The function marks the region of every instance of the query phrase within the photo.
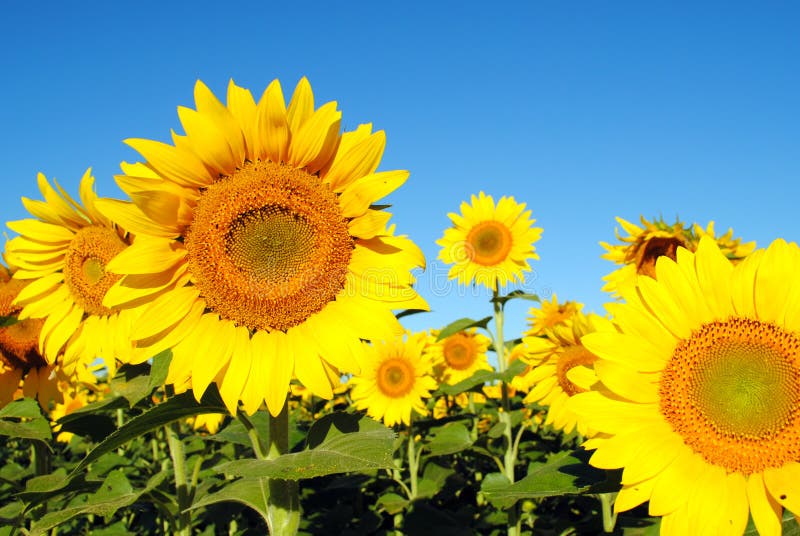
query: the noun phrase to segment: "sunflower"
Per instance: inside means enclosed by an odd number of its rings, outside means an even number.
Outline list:
[[[571,400],[571,406],[604,434],[587,442],[586,449],[595,449],[590,463],[601,468],[624,468],[616,509],[621,512],[649,500],[649,514],[663,517],[662,534],[742,533],[747,525],[749,512],[760,534],[779,534],[783,508],[800,514],[800,279],[800,247],[777,239],[765,250],[758,250],[735,266],[710,237],[702,237],[695,253],[679,247],[675,261],[665,257],[656,262],[656,279],[639,277],[636,288],[623,291],[625,302],[608,305],[622,331],[588,334],[581,342],[598,357],[594,368],[601,383],[591,392],[579,394]]]
[[[423,351],[426,341],[425,332],[398,337],[390,341],[384,341],[367,346],[369,354],[369,365],[359,374],[350,379],[352,399],[357,409],[366,409],[368,414],[376,419],[381,419],[388,427],[400,423],[410,424],[412,411],[420,415],[427,415],[427,410],[423,399],[430,397],[437,384],[432,375],[432,363]]]
[[[450,213],[449,217],[455,226],[445,230],[443,237],[436,242],[441,248],[439,260],[452,265],[448,274],[450,279],[457,278],[458,283],[466,285],[474,282],[496,291],[498,286],[524,279],[523,271],[530,271],[529,260],[539,258],[533,244],[541,237],[542,229],[533,226],[536,220],[529,219],[531,212],[525,210],[525,203],[516,203],[513,197],[502,197],[495,206],[493,198],[480,191],[479,196],[471,196],[471,204],[461,203],[461,214]]]
[[[62,355],[61,363],[68,375],[73,373],[78,362],[103,357],[112,374],[117,356],[124,361],[128,356],[126,346],[117,343],[125,337],[126,314],[113,311],[102,304],[105,293],[120,277],[106,271],[108,262],[127,246],[127,233],[95,209],[98,198],[93,189],[94,180],[89,169],[81,179],[79,190],[82,206],[74,200],[54,181],[55,189],[42,174],[38,174],[38,185],[45,201],[23,198],[23,204],[35,218],[9,222],[8,226],[20,235],[7,242],[7,261],[17,267],[13,278],[27,282],[14,302],[22,307],[19,319],[45,318],[39,338],[38,349],[51,365]]]
[[[215,382],[229,411],[235,415],[240,399],[246,412],[253,413],[265,402],[273,416],[282,410],[293,375],[316,394],[329,399],[333,396],[330,371],[359,372],[363,358],[362,340],[391,339],[404,331],[392,311],[405,308],[426,309],[428,304],[413,290],[411,269],[424,266],[424,257],[414,243],[387,228],[390,214],[372,205],[405,182],[408,171],[376,172],[385,146],[385,135],[366,124],[349,133],[340,134],[341,113],[332,101],[316,109],[309,82],[302,78],[287,108],[279,81],[271,82],[257,104],[248,90],[229,83],[226,106],[199,80],[195,87],[196,110],[180,107],[178,113],[186,135],[173,134],[173,145],[139,138],[126,141],[146,159],[146,164],[124,165],[117,182],[133,201],[108,200],[100,205],[104,213],[128,226],[136,235],[135,243],[111,262],[108,269],[122,277],[107,294],[104,306],[139,309],[131,336],[141,360],[171,346],[174,353],[167,380],[178,390],[191,388],[198,399]]]
[[[491,343],[490,339],[481,333],[475,327],[467,330],[461,331],[437,341],[439,330],[432,330],[426,344],[425,353],[430,356],[434,369],[435,376],[439,382],[454,385],[470,377],[479,370],[493,370],[488,361],[487,354],[488,348]]]
[[[582,308],[582,304],[576,302],[570,301],[559,303],[557,296],[554,292],[550,301],[546,300],[541,301],[539,307],[532,307],[529,311],[530,316],[528,320],[531,325],[528,335],[537,335],[545,333],[548,330],[560,325],[567,325],[575,315]]]
[[[545,423],[568,434],[577,428],[578,433],[584,436],[594,435],[594,430],[586,419],[582,419],[568,408],[567,401],[573,396],[588,389],[596,380],[593,369],[593,365],[597,358],[580,342],[583,335],[597,331],[614,331],[615,329],[609,321],[593,314],[587,315],[581,312],[582,304],[572,302],[568,308],[566,303],[557,309],[569,309],[572,313],[567,317],[562,317],[543,331],[536,327],[532,328],[523,339],[526,349],[525,360],[529,363],[530,369],[525,375],[525,383],[530,387],[524,403],[537,403],[548,408]],[[533,319],[541,317],[534,313]]]
[[[8,268],[0,265],[0,317],[5,317],[10,324],[0,328],[0,408],[4,406],[14,399],[24,396],[37,399],[44,409],[48,409],[51,401],[59,402],[63,399],[57,385],[56,366],[48,364],[39,351],[39,336],[44,320],[40,319],[30,319],[19,320],[18,316],[21,306],[15,305],[14,301],[19,293],[28,283],[22,280],[14,279]]]
[[[755,242],[743,243],[740,238],[733,239],[733,230],[731,229],[716,239],[713,220],[705,229],[696,223],[690,227],[679,221],[669,225],[662,220],[649,221],[642,216],[641,221],[643,228],[619,217],[615,219],[629,236],[621,236],[618,230],[615,231],[617,238],[622,244],[614,245],[604,242],[600,243],[607,251],[602,257],[622,266],[604,277],[605,284],[603,290],[619,296],[619,288],[635,285],[638,274],[656,277],[655,267],[657,259],[662,255],[675,260],[678,248],[682,247],[695,252],[700,239],[705,236],[715,239],[726,257],[734,261],[740,261],[755,249]]]

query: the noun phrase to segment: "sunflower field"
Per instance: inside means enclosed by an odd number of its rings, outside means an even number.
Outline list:
[[[115,180],[127,199],[100,198],[89,169],[74,196],[40,173],[37,196],[22,199],[29,218],[9,222],[0,283],[0,534],[405,535],[799,535],[800,525],[800,247],[779,239],[762,248],[708,225],[618,219],[617,236],[602,244],[609,266],[605,312],[587,312],[579,301],[537,296],[512,287],[524,283],[543,232],[524,201],[477,192],[462,203],[437,242],[450,279],[463,287],[483,287],[491,293],[482,318],[462,318],[415,333],[404,328],[403,317],[424,314],[429,306],[415,288],[415,274],[427,264],[420,248],[391,222],[391,208],[382,200],[410,178],[407,170],[379,170],[387,136],[366,123],[347,131],[336,102],[317,104],[309,82],[303,77],[287,100],[277,79],[259,97],[230,81],[224,103],[200,81],[195,86],[195,107],[177,109],[183,133],[172,132],[172,143],[127,139],[142,161],[123,164]],[[526,330],[520,334],[504,331],[508,302],[527,304]]]

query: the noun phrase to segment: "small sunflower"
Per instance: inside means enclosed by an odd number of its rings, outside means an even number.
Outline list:
[[[530,369],[525,376],[525,382],[530,388],[523,402],[527,403],[537,403],[548,408],[545,423],[568,434],[575,429],[583,436],[590,436],[594,434],[593,428],[587,420],[581,418],[569,409],[567,402],[575,394],[586,391],[596,380],[593,369],[593,365],[597,357],[580,343],[582,335],[598,331],[611,331],[615,329],[610,322],[596,315],[586,315],[581,312],[582,304],[572,303],[571,316],[562,318],[543,331],[538,328],[530,330],[523,339],[526,349],[525,360],[529,363]]]
[[[461,214],[450,213],[449,217],[455,226],[445,230],[443,237],[436,242],[441,248],[439,259],[451,265],[448,275],[451,280],[457,278],[459,284],[467,285],[473,282],[496,291],[498,287],[524,279],[523,271],[530,271],[528,261],[539,258],[533,244],[541,237],[542,229],[533,226],[536,220],[529,219],[531,212],[525,210],[525,203],[516,203],[513,197],[501,197],[496,206],[492,197],[480,192],[478,196],[471,196],[471,204],[461,203]]]
[[[546,300],[541,301],[539,307],[532,307],[529,311],[529,316],[528,320],[531,326],[529,331],[529,335],[537,335],[545,333],[548,330],[560,325],[567,325],[575,315],[582,308],[582,304],[573,301],[559,302],[555,292],[550,301]]]
[[[366,124],[351,132],[340,133],[341,113],[333,101],[316,108],[310,84],[302,78],[287,108],[279,81],[272,81],[257,104],[249,91],[230,83],[225,105],[199,80],[195,87],[196,110],[182,107],[177,110],[186,135],[173,134],[173,145],[139,138],[126,141],[146,159],[144,164],[124,165],[117,182],[133,202],[107,200],[100,209],[136,234],[136,241],[107,267],[121,278],[106,295],[105,306],[139,310],[130,337],[143,359],[171,346],[173,355],[167,380],[178,390],[191,388],[198,399],[215,382],[230,413],[235,414],[240,400],[246,412],[253,413],[265,402],[273,416],[282,411],[293,376],[323,399],[333,397],[330,371],[358,372],[363,361],[362,340],[388,340],[404,332],[392,310],[428,308],[426,303],[412,288],[414,268],[425,266],[420,249],[406,237],[396,236],[387,225],[391,215],[373,205],[407,180],[408,171],[377,171],[385,145],[385,134]]]
[[[600,243],[607,251],[601,256],[622,266],[604,277],[605,284],[603,290],[619,296],[620,288],[635,285],[638,274],[655,277],[655,267],[657,259],[662,255],[675,260],[678,247],[683,247],[691,251],[695,251],[701,237],[706,236],[716,240],[726,257],[734,261],[740,261],[755,249],[755,242],[743,243],[740,238],[733,239],[733,230],[729,229],[724,235],[715,238],[714,221],[710,222],[705,229],[696,223],[689,227],[679,220],[670,225],[662,220],[649,221],[641,216],[642,227],[619,217],[615,219],[629,236],[621,236],[618,230],[615,231],[617,238],[622,244],[614,245],[604,242]]]
[[[62,398],[57,378],[62,375],[55,365],[49,365],[39,351],[39,336],[44,320],[31,318],[19,320],[18,315],[22,307],[13,303],[15,299],[28,282],[12,278],[12,273],[4,266],[0,266],[0,317],[13,319],[17,318],[16,322],[0,328],[0,407],[4,406],[14,399],[24,396],[36,399],[44,409],[48,409],[52,401],[60,402]]]
[[[431,392],[437,388],[437,384],[432,375],[432,362],[423,352],[426,336],[424,332],[368,345],[369,365],[364,368],[361,375],[353,376],[350,380],[352,399],[357,409],[366,409],[368,414],[374,418],[382,420],[388,427],[399,423],[410,424],[412,411],[420,415],[427,415],[424,399],[431,397]]]
[[[113,371],[116,357],[126,360],[126,345],[116,344],[125,337],[126,315],[112,310],[102,304],[106,292],[120,277],[107,272],[107,263],[127,247],[128,241],[126,232],[96,210],[95,206],[98,201],[90,169],[81,178],[79,191],[82,206],[74,200],[54,181],[55,189],[41,173],[37,182],[45,201],[23,198],[23,204],[35,218],[9,222],[7,226],[20,235],[7,242],[7,261],[17,267],[13,278],[27,282],[14,302],[22,306],[19,319],[44,318],[37,348],[51,365],[62,355],[61,363],[67,373],[72,373],[79,360],[93,361],[97,356],[105,359],[109,369]]]
[[[800,515],[800,279],[800,247],[779,239],[734,266],[711,237],[702,237],[695,253],[678,247],[675,261],[665,256],[656,262],[656,279],[640,276],[635,287],[622,290],[625,302],[608,305],[621,331],[587,334],[581,341],[596,357],[595,370],[600,382],[591,392],[578,394],[570,401],[571,407],[603,434],[587,442],[585,448],[595,450],[589,463],[602,468],[623,468],[621,489],[614,508],[621,512],[649,500],[649,514],[662,517],[661,534],[743,534],[750,514],[760,534],[780,534],[783,508]]]
[[[432,330],[425,351],[430,357],[433,363],[435,376],[441,382],[454,385],[470,377],[479,370],[494,370],[488,362],[487,351],[491,343],[490,339],[481,333],[475,327],[451,335],[437,342],[438,330]]]

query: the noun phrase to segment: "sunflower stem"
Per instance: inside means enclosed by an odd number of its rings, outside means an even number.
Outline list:
[[[500,422],[504,423],[504,433],[506,447],[503,466],[505,475],[512,485],[515,481],[516,451],[514,447],[514,442],[507,383],[503,380],[501,384],[502,406],[499,416]],[[503,329],[503,303],[499,298],[499,292],[496,288],[493,293],[493,301],[495,328],[494,348],[497,357],[499,374],[503,374],[507,368]],[[516,503],[507,510],[508,517],[507,532],[508,536],[518,536],[520,532],[520,521],[517,510]]]
[[[613,512],[613,506],[617,493],[601,493],[596,496],[601,501],[604,533],[612,533],[616,524],[617,514]]]
[[[185,451],[184,446],[178,434],[177,427],[177,423],[165,426],[170,454],[172,460],[178,507],[178,518],[176,519],[177,527],[176,533],[182,536],[191,534],[191,512],[188,510],[191,506],[188,487],[186,468]]]
[[[413,430],[413,414],[410,418],[408,428],[408,446],[407,451],[410,479],[410,492],[409,501],[413,501],[416,499],[418,491],[418,477],[419,459],[416,454],[415,449],[416,448]]]
[[[271,536],[294,536],[299,531],[300,515],[299,482],[295,480],[269,479],[268,518],[267,522]],[[289,429],[288,406],[285,401],[281,412],[276,416],[269,415],[269,449],[266,459],[272,460],[289,452]]]

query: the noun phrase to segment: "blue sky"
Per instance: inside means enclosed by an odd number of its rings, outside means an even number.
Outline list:
[[[533,292],[586,302],[588,310],[600,310],[606,298],[600,290],[602,276],[612,269],[597,242],[614,239],[615,215],[634,220],[641,215],[716,224],[764,247],[774,238],[800,239],[797,211],[800,169],[800,8],[793,2],[574,2],[536,1],[487,4],[464,2],[230,2],[138,2],[51,3],[47,8],[25,1],[4,7],[0,30],[0,99],[0,155],[4,194],[0,200],[4,221],[25,217],[20,196],[38,197],[35,176],[39,170],[74,192],[85,168],[92,165],[101,195],[120,196],[112,180],[122,160],[135,161],[136,153],[121,142],[129,136],[168,140],[170,128],[179,129],[176,106],[193,106],[192,91],[198,77],[222,97],[229,78],[259,95],[273,78],[279,78],[288,94],[301,76],[308,76],[318,102],[338,100],[346,130],[366,121],[387,132],[387,147],[381,169],[410,169],[411,179],[390,197],[398,230],[418,242],[428,259],[428,273],[420,276],[420,292],[429,299],[434,313],[409,317],[405,323],[413,329],[443,325],[460,316],[488,316],[487,293],[438,284],[446,268],[436,261],[438,239],[462,200],[482,190],[497,197],[508,194],[527,204],[545,233],[537,246],[541,257],[524,287]],[[507,335],[516,337],[523,328],[528,303],[510,305]]]

